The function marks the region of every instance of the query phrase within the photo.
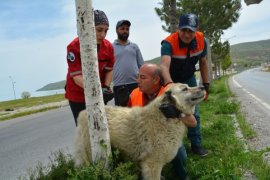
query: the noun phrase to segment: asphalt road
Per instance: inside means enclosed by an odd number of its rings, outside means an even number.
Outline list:
[[[229,79],[230,88],[235,95],[238,101],[241,102],[241,110],[246,119],[247,122],[257,134],[257,136],[251,139],[247,140],[250,148],[256,150],[261,150],[270,147],[270,96],[269,92],[270,88],[270,73],[261,71],[259,67],[255,69],[248,70],[236,75]]]
[[[52,153],[61,150],[68,153],[72,153],[72,144],[75,125],[69,106],[24,117],[2,122],[0,122],[0,180],[15,180],[18,176],[25,175],[27,171],[27,169],[35,167],[41,161],[45,166],[49,161],[49,157],[53,157]]]
[[[244,88],[249,92],[254,95],[258,98],[269,104],[270,104],[270,96],[269,92],[270,88],[270,73],[268,72],[261,71],[260,68],[255,68],[257,69],[253,69],[245,71],[239,74],[234,77],[235,81],[236,81]]]

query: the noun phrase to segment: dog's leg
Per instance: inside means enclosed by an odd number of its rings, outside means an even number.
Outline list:
[[[149,162],[145,161],[140,163],[142,171],[143,180],[160,180],[161,176],[161,174],[162,166],[157,162]]]

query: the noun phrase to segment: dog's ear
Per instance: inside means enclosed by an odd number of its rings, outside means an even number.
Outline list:
[[[164,103],[168,104],[169,103],[175,105],[176,103],[175,99],[172,97],[172,93],[169,89],[169,91],[167,91],[163,94],[165,94],[163,100],[162,98],[162,103]]]
[[[182,112],[176,108],[175,103],[176,103],[174,99],[171,94],[171,91],[167,91],[166,93],[165,91],[164,97],[161,102],[161,104],[159,108],[160,110],[166,118],[179,118]]]

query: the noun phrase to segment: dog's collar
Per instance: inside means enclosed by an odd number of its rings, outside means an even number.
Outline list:
[[[168,103],[169,104],[161,104],[159,108],[159,109],[163,114],[166,118],[176,118],[183,117],[184,115],[183,113],[172,104]]]

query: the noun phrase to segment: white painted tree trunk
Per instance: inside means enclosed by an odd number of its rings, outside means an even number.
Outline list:
[[[212,64],[211,48],[210,43],[208,38],[206,38],[207,48],[207,58],[208,70],[208,74],[209,82],[211,83],[213,80]]]
[[[100,160],[104,162],[106,167],[108,164],[108,158],[111,153],[109,134],[107,119],[105,113],[104,105],[101,86],[99,75],[97,53],[96,33],[95,32],[94,17],[92,5],[92,0],[76,0],[77,27],[77,32],[79,37],[80,45],[80,49],[82,65],[82,70],[84,85],[84,89],[86,104],[86,110],[88,115],[89,125],[89,129],[90,141],[92,156],[93,164]]]

